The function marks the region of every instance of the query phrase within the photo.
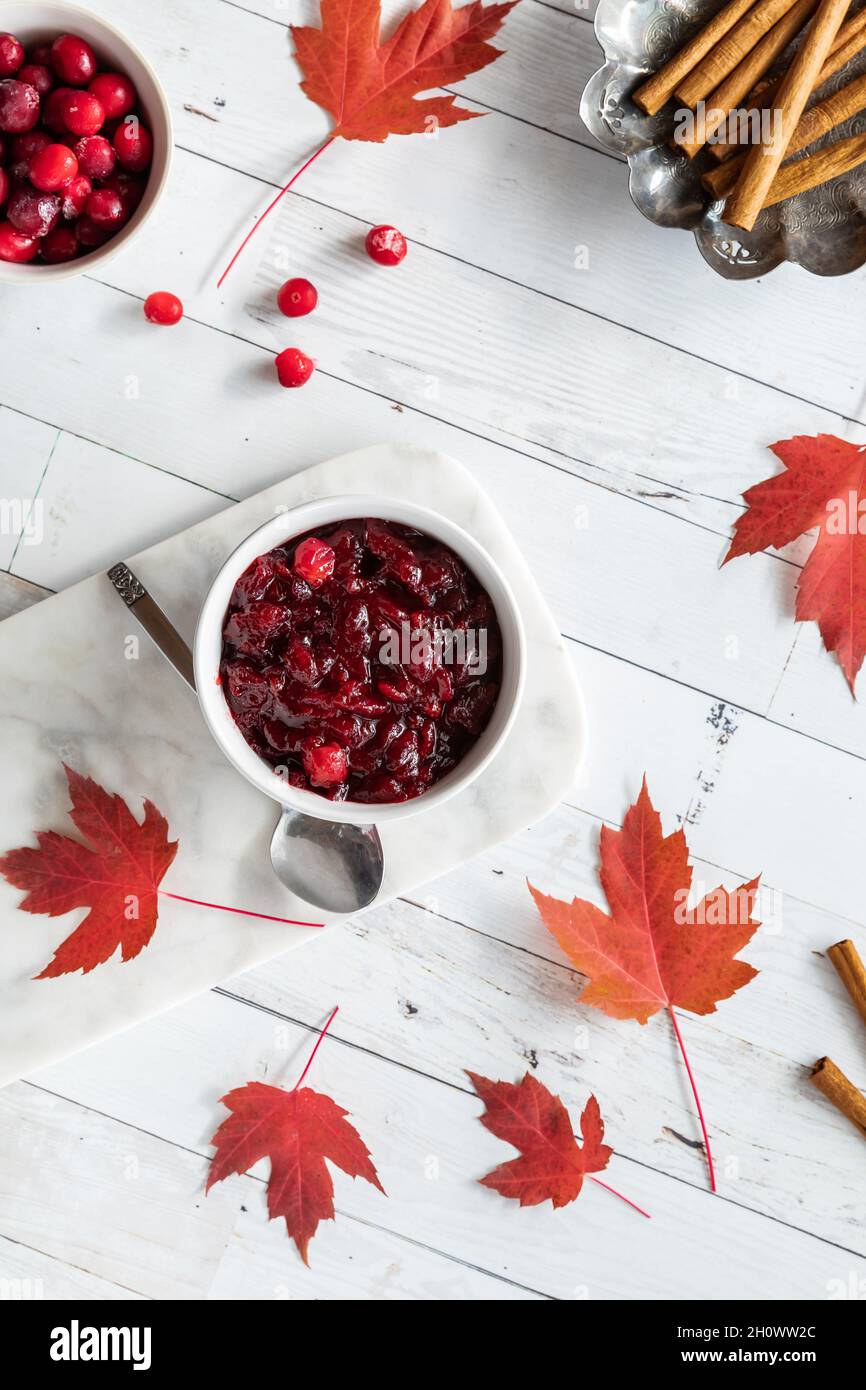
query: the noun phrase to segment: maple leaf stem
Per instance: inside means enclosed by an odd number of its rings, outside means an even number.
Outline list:
[[[590,1174],[591,1180],[601,1187],[614,1195],[648,1219],[651,1219],[651,1214],[642,1208],[630,1199],[608,1184]]]
[[[332,135],[317,149],[295,173],[289,181],[276,195],[271,202],[258,218],[233,255],[217,282],[217,289],[221,287],[234,265],[261,224],[297,180],[334,141],[336,137]]]
[[[694,1098],[703,1135],[710,1180],[711,1189],[713,1193],[717,1191],[713,1161],[708,1133],[701,1104],[694,1077],[673,1007],[669,1003],[668,1008],[676,1037],[684,1062]]]
[[[239,908],[222,904],[204,901],[170,892],[162,889],[157,889],[159,895],[180,901],[217,910],[284,924],[319,928],[323,927],[324,923],[315,923],[286,918]]]
[[[310,1056],[298,1080],[293,1088],[293,1091],[298,1090],[310,1069],[317,1051],[324,1039],[332,1022],[338,1011],[340,1005],[336,1005],[326,1022],[313,1048]]]

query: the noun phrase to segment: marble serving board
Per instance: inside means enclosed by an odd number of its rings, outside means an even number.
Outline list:
[[[196,699],[124,608],[104,574],[98,574],[0,624],[0,764],[3,780],[0,851],[32,843],[35,830],[72,832],[62,760],[126,798],[137,817],[146,796],[162,810],[180,847],[162,887],[179,894],[291,918],[322,920],[276,880],[267,853],[279,808],[244,781],[226,762],[204,725]],[[387,875],[377,904],[410,891],[518,832],[550,810],[569,790],[586,741],[584,708],[557,627],[516,545],[491,502],[462,464],[432,451],[382,445],[316,465],[133,557],[123,556],[190,642],[203,596],[227,553],[275,512],[320,497],[356,492],[382,497],[402,497],[435,507],[465,527],[497,559],[513,586],[527,634],[528,671],[521,709],[503,748],[477,781],[445,804],[382,829]],[[116,957],[88,974],[34,980],[84,912],[53,918],[21,913],[19,892],[0,880],[0,1085],[90,1045],[318,935],[315,929],[284,926],[161,899],[158,924],[150,945],[130,963]]]

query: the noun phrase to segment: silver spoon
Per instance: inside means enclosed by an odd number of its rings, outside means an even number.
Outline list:
[[[384,878],[384,853],[378,830],[374,825],[342,824],[306,815],[285,807],[270,842],[271,863],[278,878],[295,896],[324,911],[342,914],[354,913],[374,902]],[[195,691],[192,654],[186,643],[141,583],[125,564],[116,564],[107,574],[117,593],[183,680]]]

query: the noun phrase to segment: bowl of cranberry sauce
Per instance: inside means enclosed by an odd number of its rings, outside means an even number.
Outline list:
[[[172,151],[171,117],[165,95],[149,63],[128,39],[103,19],[73,4],[0,1],[0,283],[37,283],[91,271],[132,241],[154,210],[166,186]]]
[[[404,501],[359,496],[311,503],[272,519],[245,541],[218,574],[202,610],[195,642],[196,683],[206,720],[226,755],[247,778],[281,803],[325,819],[352,822],[384,822],[429,807],[468,785],[499,749],[517,711],[523,680],[524,640],[520,617],[508,584],[490,556],[468,533],[432,511]]]

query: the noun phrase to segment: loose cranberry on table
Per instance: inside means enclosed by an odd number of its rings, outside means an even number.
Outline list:
[[[491,599],[461,559],[444,544],[411,528],[376,518],[355,518],[297,537],[256,559],[236,582],[223,625],[221,686],[235,721],[250,747],[291,784],[334,800],[395,803],[420,795],[458,764],[487,726],[498,697],[501,675],[501,634]],[[453,646],[435,640],[435,632],[454,635]],[[486,658],[473,662],[473,650]]]
[[[50,144],[38,150],[29,161],[29,179],[35,189],[45,192],[53,192],[70,183],[78,174],[78,161],[75,154],[64,145]]]
[[[304,385],[314,372],[314,362],[298,348],[287,348],[278,354],[275,360],[278,378],[281,386],[288,388],[295,388]]]
[[[403,260],[407,253],[407,243],[402,233],[392,226],[381,225],[370,229],[365,240],[365,249],[372,260],[383,266],[395,266]]]
[[[162,326],[172,326],[178,323],[183,316],[183,306],[181,300],[172,293],[164,291],[158,291],[150,294],[144,302],[144,312],[146,317],[150,322]]]
[[[278,292],[277,299],[279,309],[287,317],[305,316],[314,310],[317,304],[318,297],[316,289],[308,280],[301,278],[293,278],[288,280],[283,284]]]
[[[97,70],[96,56],[90,45],[80,37],[69,33],[57,37],[52,43],[50,53],[50,63],[59,80],[68,86],[77,87],[84,87],[93,79]]]
[[[19,70],[24,62],[25,54],[23,46],[15,36],[9,33],[0,33],[0,77],[5,77],[13,75]]]

